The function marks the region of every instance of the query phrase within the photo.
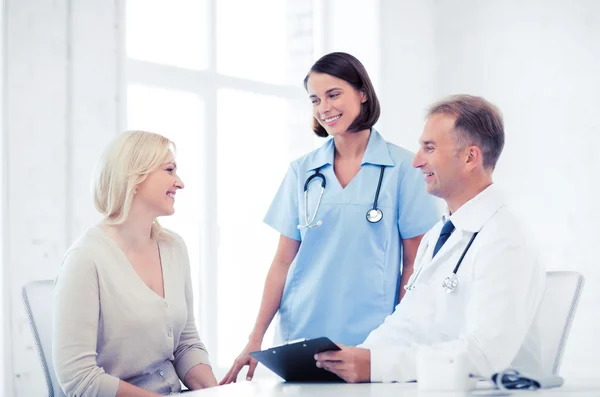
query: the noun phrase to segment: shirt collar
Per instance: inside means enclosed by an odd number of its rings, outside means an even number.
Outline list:
[[[363,161],[362,159],[361,165],[368,164],[389,166],[393,166],[395,165],[390,155],[387,142],[383,138],[374,128],[372,128],[366,150],[363,156]]]
[[[321,168],[325,165],[329,165],[333,164],[334,156],[334,145],[333,138],[329,138],[327,142],[314,152],[307,163],[307,171],[313,171],[317,169],[317,168]]]
[[[451,220],[456,228],[466,231],[475,233],[480,231],[485,223],[505,204],[504,198],[499,189],[492,184],[462,206],[453,214],[449,215],[448,208],[442,218],[444,224],[447,220]]]
[[[395,165],[390,155],[387,143],[379,133],[372,127],[366,149],[360,166],[367,164],[391,166]],[[311,171],[329,164],[329,165],[333,164],[335,148],[333,138],[330,138],[324,145],[315,152],[308,164],[307,170]]]

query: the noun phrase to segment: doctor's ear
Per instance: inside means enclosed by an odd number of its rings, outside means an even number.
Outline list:
[[[366,92],[363,90],[361,90],[359,91],[361,99],[361,103],[365,103],[369,100],[368,99]]]
[[[467,148],[467,155],[466,164],[470,166],[470,168],[474,168],[479,165],[483,163],[483,157],[481,149],[477,146],[472,145]]]

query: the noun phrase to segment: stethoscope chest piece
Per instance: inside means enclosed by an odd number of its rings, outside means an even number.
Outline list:
[[[450,276],[446,277],[442,284],[443,289],[444,288],[445,292],[449,294],[455,290],[458,284],[458,278],[456,274],[454,273],[453,272]]]
[[[379,222],[382,218],[383,214],[381,210],[377,208],[376,210],[375,208],[370,210],[366,213],[366,219],[371,223],[375,223]]]

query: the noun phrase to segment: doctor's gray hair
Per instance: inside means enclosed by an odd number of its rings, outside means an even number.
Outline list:
[[[471,145],[478,146],[482,151],[484,167],[493,170],[495,167],[504,147],[505,139],[503,121],[501,113],[497,107],[481,97],[462,94],[451,96],[432,105],[428,111],[427,117],[438,114],[444,114],[456,117],[454,128],[456,141],[461,149]]]
[[[104,222],[111,225],[121,224],[127,220],[136,191],[137,186],[143,182],[151,172],[155,171],[175,148],[174,143],[159,134],[143,131],[127,131],[122,134],[107,147],[96,167],[93,186],[93,195],[95,208],[104,216]],[[151,238],[158,239],[162,237],[160,224],[155,218],[151,231]]]
[[[308,85],[308,81],[311,73],[321,73],[330,75],[343,80],[350,84],[357,91],[363,93],[366,97],[366,101],[361,104],[361,109],[360,113],[347,129],[351,132],[358,132],[367,129],[371,129],[378,120],[380,115],[380,104],[371,81],[366,70],[363,65],[358,59],[351,55],[343,52],[334,52],[325,55],[318,60],[311,68],[304,80],[304,86],[307,91]],[[313,116],[313,130],[318,137],[328,137],[328,133]]]

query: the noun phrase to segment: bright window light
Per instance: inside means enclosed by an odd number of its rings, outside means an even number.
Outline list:
[[[286,99],[223,88],[217,95],[218,149],[218,213],[219,233],[218,264],[218,328],[219,332],[218,347],[219,366],[229,366],[245,345],[257,315],[266,275],[276,249],[279,236],[277,232],[265,225],[262,220],[289,165],[288,150],[288,137],[290,133],[287,122],[289,111]],[[273,336],[269,333],[264,340],[266,345],[272,343]]]
[[[207,0],[128,0],[126,7],[126,52],[128,57],[133,59],[190,69],[201,70],[208,68],[209,63],[208,38],[208,11]]]
[[[288,72],[287,24],[286,1],[278,0],[218,0],[217,4],[217,72],[236,77],[271,83],[286,83]]]

